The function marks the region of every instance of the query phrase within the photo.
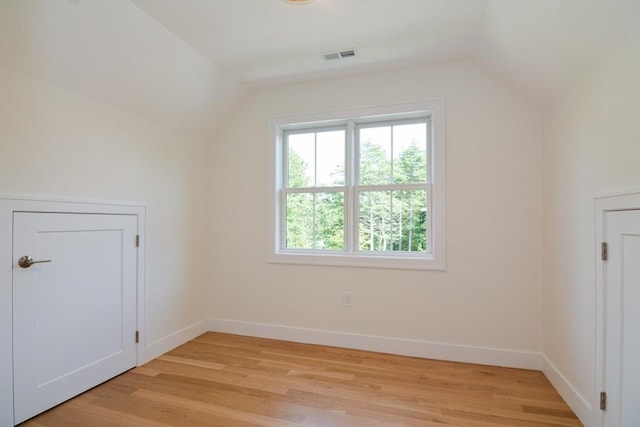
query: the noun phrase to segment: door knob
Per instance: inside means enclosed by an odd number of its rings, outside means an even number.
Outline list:
[[[20,257],[18,261],[18,265],[22,268],[28,268],[32,265],[38,263],[45,263],[52,262],[52,260],[43,260],[35,261],[29,256],[25,255],[25,256]]]

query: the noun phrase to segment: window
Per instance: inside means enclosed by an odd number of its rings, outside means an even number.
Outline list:
[[[271,123],[272,154],[270,164],[269,260],[273,262],[403,268],[444,269],[444,165],[443,110],[441,101],[426,103],[278,120]]]

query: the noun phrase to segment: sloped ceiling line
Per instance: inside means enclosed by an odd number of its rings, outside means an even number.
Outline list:
[[[291,6],[280,0],[142,0],[97,2],[88,0],[0,0],[0,65],[79,92],[156,121],[202,132],[210,132],[248,88],[301,80],[308,80],[459,60],[475,60],[534,107],[543,110],[579,75],[595,65],[640,25],[640,0],[367,0],[316,0],[305,5]],[[358,56],[341,61],[324,61],[321,52],[356,47]]]

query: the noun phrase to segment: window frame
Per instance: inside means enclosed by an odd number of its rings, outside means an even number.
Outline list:
[[[268,191],[267,234],[267,262],[274,263],[387,268],[445,270],[445,173],[444,100],[434,100],[424,102],[325,113],[309,114],[279,118],[269,121]],[[431,209],[429,234],[431,253],[400,251],[361,251],[357,246],[358,235],[354,239],[352,227],[356,226],[350,218],[357,222],[356,198],[361,191],[365,191],[373,186],[359,185],[356,174],[358,157],[359,141],[356,134],[358,128],[394,124],[404,120],[409,121],[427,117],[428,129],[427,146],[428,168],[431,172],[426,183],[412,184],[389,184],[389,189],[402,190],[401,186],[428,187],[427,194]],[[285,132],[292,133],[305,130],[335,129],[346,126],[345,157],[345,186],[319,187],[289,189],[284,192],[288,171],[288,160],[285,156]],[[283,244],[286,240],[285,207],[287,194],[298,192],[322,192],[343,190],[345,203],[344,212],[344,250],[283,248]],[[353,137],[353,143],[347,143]]]
[[[316,181],[315,185],[307,187],[288,187],[289,158],[288,157],[289,149],[287,136],[304,133],[308,133],[312,129],[315,133],[345,130],[345,166],[348,162],[347,157],[347,151],[349,151],[348,143],[349,123],[344,123],[339,125],[317,126],[309,125],[305,127],[293,129],[283,128],[281,133],[282,155],[282,165],[280,173],[282,176],[282,184],[278,191],[278,208],[280,213],[279,234],[279,239],[278,246],[283,246],[282,243],[287,241],[286,224],[286,196],[290,194],[311,194],[331,192],[342,192],[345,202],[345,209],[343,215],[343,222],[345,225],[343,240],[343,250],[341,251],[326,249],[304,248],[279,248],[282,253],[324,253],[328,252],[344,254],[348,246],[348,235],[346,231],[346,227],[348,215],[346,207],[348,197],[349,179],[345,169],[345,185],[341,186],[318,186]],[[315,164],[314,176],[317,181],[317,163]]]

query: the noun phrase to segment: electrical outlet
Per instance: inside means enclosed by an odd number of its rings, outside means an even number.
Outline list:
[[[352,307],[353,297],[353,296],[352,292],[344,292],[343,295],[343,306],[346,307]]]

